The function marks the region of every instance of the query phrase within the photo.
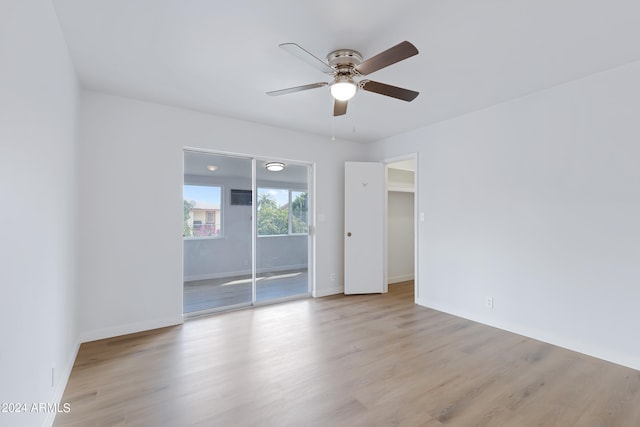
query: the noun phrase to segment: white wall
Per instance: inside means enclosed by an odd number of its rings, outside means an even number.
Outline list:
[[[192,147],[264,157],[274,157],[316,163],[316,211],[318,215],[316,242],[317,280],[317,295],[342,292],[342,282],[329,282],[330,274],[343,277],[342,256],[344,160],[360,160],[362,147],[358,144],[223,118],[187,110],[84,91],[81,98],[81,206],[80,275],[83,285],[80,295],[80,322],[83,340],[95,339],[180,322],[182,313],[182,209],[183,147]],[[142,211],[132,208],[138,205],[155,206],[157,214],[152,217],[145,233],[140,233],[136,226],[141,220]]]
[[[640,369],[640,344],[636,329],[640,322],[640,168],[637,163],[640,158],[640,61],[377,143],[377,154],[381,159],[419,151],[419,211],[425,212],[425,222],[419,223],[419,303],[466,317]],[[484,306],[484,296],[493,296],[496,307],[491,311]]]
[[[395,283],[414,279],[414,192],[405,192],[389,191],[387,198],[388,209],[387,214],[387,273],[388,283]]]
[[[78,205],[76,194],[76,113],[78,92],[76,80],[54,11],[49,1],[8,0],[0,3],[0,187],[2,203],[0,215],[0,336],[2,340],[0,352],[0,402],[19,402],[27,404],[27,413],[9,414],[0,412],[0,426],[30,426],[51,424],[56,413],[30,413],[32,403],[55,403],[60,399],[78,347],[76,323],[76,226]],[[52,386],[52,367],[55,371]]]

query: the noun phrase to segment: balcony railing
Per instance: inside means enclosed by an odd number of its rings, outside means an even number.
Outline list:
[[[219,224],[195,224],[192,226],[188,227],[188,233],[185,233],[185,236],[204,237],[219,236],[221,232],[221,228]]]

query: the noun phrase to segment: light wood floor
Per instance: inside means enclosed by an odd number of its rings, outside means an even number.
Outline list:
[[[640,426],[640,372],[412,304],[412,283],[391,285],[389,295],[343,296],[301,300],[196,319],[179,326],[83,344],[62,401],[71,403],[71,413],[57,416],[55,426],[468,426]]]

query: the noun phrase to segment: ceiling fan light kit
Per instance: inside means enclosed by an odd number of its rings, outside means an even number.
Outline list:
[[[343,101],[347,101],[355,95],[357,87],[355,83],[350,77],[338,79],[336,76],[336,80],[330,85],[330,90],[331,94],[336,100]]]
[[[318,58],[295,43],[286,43],[279,45],[283,49],[316,68],[320,71],[333,76],[333,82],[319,82],[290,88],[267,92],[268,95],[277,96],[312,89],[329,85],[331,94],[334,99],[334,116],[340,116],[346,114],[348,102],[356,93],[358,88],[371,92],[410,102],[418,96],[418,92],[369,80],[354,81],[354,78],[372,73],[393,64],[418,54],[417,48],[407,40],[364,61],[362,56],[358,51],[347,49],[336,50],[326,55],[326,62]]]

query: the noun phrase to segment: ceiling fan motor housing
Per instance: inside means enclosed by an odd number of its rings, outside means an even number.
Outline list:
[[[355,67],[361,63],[363,59],[361,54],[356,51],[348,49],[340,49],[332,52],[327,55],[327,59],[329,66],[337,70],[349,68],[353,69]]]

